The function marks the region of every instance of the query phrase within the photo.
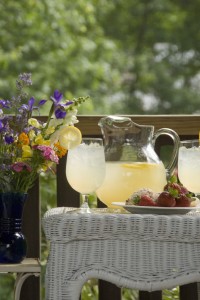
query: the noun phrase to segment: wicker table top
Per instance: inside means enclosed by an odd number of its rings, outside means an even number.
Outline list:
[[[109,238],[114,239],[118,237],[132,239],[138,238],[141,240],[153,240],[189,242],[195,241],[196,242],[200,242],[200,212],[194,212],[183,215],[159,215],[143,214],[117,213],[110,212],[111,210],[106,211],[106,209],[97,209],[94,214],[78,214],[73,212],[73,208],[60,207],[58,208],[54,208],[46,212],[43,219],[43,223],[47,240],[53,241],[60,241],[67,242],[76,239],[96,239]]]

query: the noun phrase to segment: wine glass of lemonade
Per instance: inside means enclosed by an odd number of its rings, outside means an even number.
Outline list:
[[[83,213],[90,213],[91,211],[88,204],[88,195],[95,192],[99,188],[102,183],[104,179],[105,173],[105,157],[103,144],[103,140],[100,138],[83,138],[81,144],[75,148],[68,151],[66,167],[66,176],[69,183],[72,188],[78,192],[82,194],[83,202],[81,206],[76,212]]]
[[[178,174],[180,182],[185,186],[188,190],[196,195],[200,194],[200,151],[199,140],[186,140],[180,142],[179,152],[178,159]]]

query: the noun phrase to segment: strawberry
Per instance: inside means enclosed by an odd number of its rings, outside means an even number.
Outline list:
[[[141,206],[156,206],[156,204],[152,198],[147,195],[141,195],[138,205]]]
[[[181,187],[181,194],[189,194],[189,192],[186,187],[182,186]]]
[[[181,187],[178,183],[174,182],[168,182],[164,187],[164,191],[165,191],[169,192],[172,196],[177,197],[181,192]]]
[[[157,206],[166,207],[174,207],[176,204],[175,196],[174,198],[168,191],[163,191],[165,192],[161,192],[157,199]]]
[[[184,194],[179,194],[181,195],[177,198],[176,199],[176,205],[174,206],[179,207],[189,207],[190,205],[190,198],[188,197]]]
[[[173,175],[169,180],[165,186],[164,187],[164,191],[166,191],[170,192],[170,194],[176,198],[177,196],[178,198],[180,194],[184,194],[188,196],[189,197],[190,197],[189,192],[186,187],[182,185],[182,184],[178,182],[178,179],[176,175]]]

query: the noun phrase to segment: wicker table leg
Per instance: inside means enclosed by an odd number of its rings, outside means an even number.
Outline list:
[[[40,273],[18,273],[17,278],[15,282],[14,295],[14,300],[20,300],[20,295],[22,286],[24,282],[28,277],[33,275],[37,277],[40,276]]]
[[[60,293],[60,295],[58,291],[57,298],[54,300],[80,300],[81,298],[81,293],[82,287],[85,281],[79,280],[72,280],[68,281],[65,289]]]

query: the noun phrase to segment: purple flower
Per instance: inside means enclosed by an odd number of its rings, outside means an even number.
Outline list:
[[[0,119],[0,130],[1,132],[4,127],[4,125],[2,121]]]
[[[60,104],[61,99],[62,101],[63,94],[61,93],[57,90],[54,91],[54,96],[49,97],[51,98],[51,99],[54,103],[56,106],[59,102]]]
[[[59,160],[59,159],[55,152],[51,147],[44,145],[41,145],[37,146],[37,150],[38,148],[42,153],[43,157],[47,160],[54,162],[58,164]]]
[[[23,104],[19,109],[20,112],[23,112],[25,110],[26,111],[30,111],[30,113],[33,109],[34,108],[33,105],[35,101],[34,97],[31,97],[29,101],[28,100],[28,104]]]
[[[50,97],[50,98],[53,102],[53,108],[55,116],[57,119],[61,119],[65,118],[66,114],[67,114],[66,110],[66,106],[72,105],[73,101],[69,101],[65,103],[62,103],[63,94],[57,90],[55,90],[53,96]],[[44,99],[43,99],[41,101],[40,99],[39,106],[45,105],[44,104],[48,101]]]
[[[11,120],[12,123],[12,116],[6,116],[6,115],[2,117],[0,121],[0,130],[1,134],[2,132],[6,133],[6,132],[10,134],[10,128],[9,121]]]
[[[40,100],[38,105],[40,106],[44,105],[47,101],[48,100],[43,99],[41,100]]]
[[[24,170],[30,172],[32,171],[31,167],[26,163],[22,162],[17,162],[12,165],[12,170],[18,173]]]
[[[57,90],[55,90],[54,93],[54,95],[50,97],[54,104],[55,110],[55,115],[57,119],[61,119],[65,118],[66,114],[66,112],[65,107],[70,105],[74,102],[73,101],[69,101],[66,103],[65,104],[61,103],[63,96],[64,95]]]
[[[0,171],[9,171],[11,169],[10,165],[8,165],[3,163],[3,164],[0,165]]]
[[[56,107],[55,114],[56,118],[59,119],[64,119],[66,115],[66,111],[65,111],[64,107],[60,106],[57,108]]]
[[[19,75],[19,80],[23,81],[27,86],[32,85],[31,73],[23,73]]]
[[[4,139],[5,139],[6,144],[12,144],[14,142],[14,138],[13,135],[5,135]]]
[[[0,108],[10,108],[10,101],[8,100],[2,100],[4,99],[0,100]]]

